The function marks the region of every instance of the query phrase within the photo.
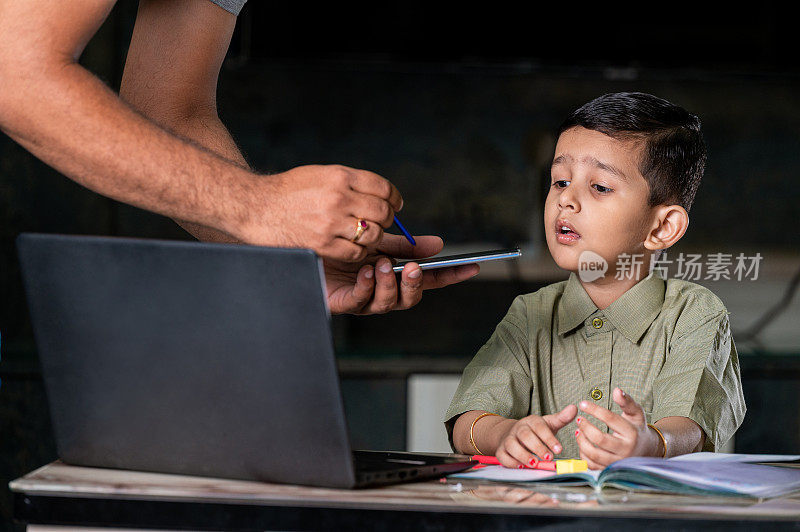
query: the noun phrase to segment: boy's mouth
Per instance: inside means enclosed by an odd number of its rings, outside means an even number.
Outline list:
[[[564,244],[568,244],[576,241],[580,238],[580,234],[576,232],[574,227],[566,220],[558,220],[556,223],[556,234],[558,242]]]

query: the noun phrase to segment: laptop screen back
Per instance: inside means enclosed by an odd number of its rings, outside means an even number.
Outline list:
[[[324,293],[320,261],[311,251],[230,245],[27,234],[17,239],[21,262],[60,458],[70,464],[351,488],[355,482]]]

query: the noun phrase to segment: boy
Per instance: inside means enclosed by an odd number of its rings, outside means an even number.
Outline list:
[[[581,456],[595,470],[628,456],[673,456],[701,450],[713,451],[728,440],[741,423],[745,412],[737,355],[724,305],[712,292],[696,284],[676,279],[665,280],[649,270],[660,253],[676,243],[686,231],[689,211],[704,170],[705,150],[697,117],[666,101],[643,93],[617,93],[599,97],[575,111],[560,127],[544,214],[547,245],[558,266],[572,272],[568,280],[516,298],[505,318],[465,370],[445,419],[454,449],[465,454],[494,454],[505,467],[526,467],[538,459]],[[605,272],[580,268],[586,261],[608,265]],[[641,265],[623,272],[625,263]]]

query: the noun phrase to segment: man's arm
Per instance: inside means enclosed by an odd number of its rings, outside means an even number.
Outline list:
[[[360,260],[381,241],[382,228],[392,224],[392,214],[403,205],[399,193],[389,182],[373,173],[336,166],[301,167],[271,177],[259,176],[187,139],[183,139],[136,112],[76,61],[115,3],[111,0],[76,0],[69,2],[0,0],[0,84],[0,128],[39,158],[77,182],[101,194],[147,210],[210,227],[247,243],[312,248],[323,256],[352,261]],[[356,217],[370,220],[370,227],[358,245],[350,242]]]
[[[161,126],[179,136],[193,141],[243,168],[249,168],[244,157],[218,115],[216,99],[218,75],[230,43],[236,20],[235,16],[207,0],[176,1],[172,0],[141,0],[122,78],[120,96],[135,109]],[[236,242],[231,236],[213,229],[189,222],[176,220],[185,229],[202,241]]]

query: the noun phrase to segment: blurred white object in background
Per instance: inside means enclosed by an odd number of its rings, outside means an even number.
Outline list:
[[[448,441],[443,421],[445,413],[456,390],[460,379],[460,374],[411,374],[407,381],[407,450],[413,452],[437,452],[448,453],[453,452]]]

